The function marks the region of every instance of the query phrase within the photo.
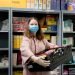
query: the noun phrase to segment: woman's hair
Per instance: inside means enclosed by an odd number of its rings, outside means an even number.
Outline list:
[[[36,34],[36,38],[39,40],[42,40],[44,38],[41,28],[40,24],[38,23],[39,29]],[[23,33],[25,34],[25,35],[30,38],[34,36],[31,35],[31,31],[30,33],[29,29]],[[32,19],[34,19],[38,22],[38,19],[34,17],[30,18],[28,21],[28,25]]]

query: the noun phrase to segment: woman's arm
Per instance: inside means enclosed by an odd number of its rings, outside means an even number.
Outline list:
[[[25,63],[30,57],[34,55],[31,50],[30,47],[29,43],[29,39],[27,37],[23,37],[23,38],[20,49],[22,58],[23,63]]]
[[[45,38],[44,40],[46,48],[50,48],[48,49],[53,48],[60,47],[58,45],[48,42]]]
[[[58,45],[48,42],[45,38],[44,41],[46,49],[47,49],[49,50],[44,53],[47,55],[48,55],[56,51],[54,50],[56,49],[52,49],[50,48],[55,48],[60,47]]]
[[[28,59],[30,59],[36,63],[44,67],[49,66],[50,62],[51,61],[42,60],[44,59],[41,59],[45,57],[38,57],[33,54],[30,48],[29,44],[29,40],[28,39],[24,37],[20,48],[21,53],[22,57],[23,64],[25,64]]]

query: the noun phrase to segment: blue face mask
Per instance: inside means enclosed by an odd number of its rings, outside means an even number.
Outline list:
[[[34,33],[36,33],[37,32],[39,28],[38,25],[29,25],[29,30]]]

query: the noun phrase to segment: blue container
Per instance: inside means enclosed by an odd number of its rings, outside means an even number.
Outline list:
[[[51,31],[57,31],[57,25],[52,25],[51,27]]]

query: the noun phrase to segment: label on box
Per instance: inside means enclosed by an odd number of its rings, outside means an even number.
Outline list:
[[[26,0],[11,0],[11,7],[18,8],[26,8],[26,4],[27,4]]]

